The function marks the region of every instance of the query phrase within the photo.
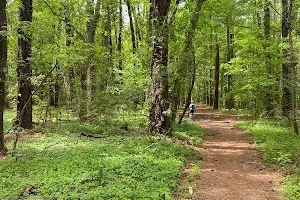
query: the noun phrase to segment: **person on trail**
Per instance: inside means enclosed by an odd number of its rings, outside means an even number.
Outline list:
[[[192,100],[189,106],[189,120],[194,120],[194,115],[196,108],[196,107],[193,100]]]

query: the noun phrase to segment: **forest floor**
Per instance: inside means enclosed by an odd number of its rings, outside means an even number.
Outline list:
[[[272,170],[264,165],[261,154],[253,143],[253,138],[247,133],[234,127],[236,122],[248,120],[247,117],[239,116],[228,113],[223,113],[210,109],[201,106],[196,113],[196,123],[205,129],[205,141],[202,149],[200,149],[203,159],[200,174],[200,180],[197,185],[193,185],[193,195],[192,199],[211,200],[266,200],[274,200],[283,198],[281,194],[282,173],[276,170]]]

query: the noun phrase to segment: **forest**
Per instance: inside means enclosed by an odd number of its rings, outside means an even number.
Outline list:
[[[299,133],[300,99],[299,77],[300,55],[300,0],[83,0],[0,0],[0,199],[227,199],[257,199],[300,199],[300,137]],[[191,112],[191,102],[195,102],[196,110]],[[263,185],[258,186],[258,178]]]

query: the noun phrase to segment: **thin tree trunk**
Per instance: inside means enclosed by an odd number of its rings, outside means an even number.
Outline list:
[[[1,0],[0,3],[0,31],[5,33],[4,34],[0,34],[0,103],[0,150],[0,154],[6,153],[6,150],[4,142],[4,122],[5,94],[5,80],[6,76],[7,60],[7,49],[8,45],[6,32],[7,30],[6,9],[6,0]]]
[[[215,87],[214,104],[214,109],[218,109],[219,107],[219,86],[220,82],[219,78],[220,74],[220,55],[219,44],[216,44],[216,53],[215,70]]]
[[[131,35],[132,45],[132,49],[134,56],[136,52],[137,47],[136,44],[135,30],[134,27],[132,12],[132,8],[131,5],[130,0],[126,0],[126,2],[128,10],[129,19],[130,25]]]
[[[293,0],[290,0],[289,13],[289,25],[290,23],[289,32],[289,46],[290,54],[289,52],[290,58],[290,64],[292,68],[292,72],[291,76],[292,82],[292,89],[291,87],[292,93],[291,95],[292,97],[291,101],[292,105],[292,121],[295,134],[299,135],[299,131],[296,119],[296,74],[295,69],[297,65],[296,56],[295,58],[294,52],[294,48],[292,34],[292,30],[293,18],[292,14],[293,8]]]
[[[194,86],[195,80],[196,71],[195,56],[193,51],[193,60],[192,67],[193,65],[192,73],[191,82],[189,90],[187,94],[187,98],[186,100],[185,107],[182,114],[179,119],[178,124],[181,124],[185,114],[187,110],[188,109],[191,102],[191,97]]]
[[[230,110],[234,108],[234,100],[231,93],[233,85],[232,75],[229,73],[227,76],[227,82],[228,80],[227,86],[227,90],[226,92],[229,97],[228,98],[226,101],[226,108]],[[229,63],[233,57],[233,49],[232,44],[233,38],[233,34],[230,33],[230,29],[228,24],[227,27],[227,62]]]
[[[102,59],[103,67],[102,72],[104,75],[101,82],[100,87],[101,90],[105,90],[108,85],[109,82],[110,72],[113,68],[112,59],[112,55],[113,49],[112,51],[111,23],[111,9],[109,4],[103,6],[105,10],[105,13],[103,25],[102,40],[102,46],[103,46],[105,50],[104,55]]]
[[[290,65],[288,61],[285,61],[282,65],[282,115],[286,117],[289,117],[289,115],[292,109],[292,105],[291,101],[292,97],[290,88],[291,82],[291,72]],[[282,38],[284,42],[288,41],[288,35],[289,31],[288,22],[288,0],[282,0]],[[287,48],[283,48],[283,57],[285,58],[289,57],[289,53]]]
[[[90,113],[92,99],[93,99],[95,88],[95,68],[93,64],[94,52],[94,48],[95,34],[97,26],[97,24],[100,18],[100,4],[101,6],[100,0],[97,0],[95,4],[94,0],[90,0],[88,3],[88,7],[87,9],[89,17],[89,20],[86,25],[87,36],[86,41],[89,45],[89,54],[87,62],[87,95],[88,99],[87,104],[87,112]]]
[[[60,89],[59,80],[59,64],[57,60],[56,62],[56,74],[54,88],[54,107],[57,107],[55,108],[59,107],[59,93]]]
[[[123,14],[122,4],[122,0],[119,0],[119,28],[118,41],[117,50],[119,54],[119,65],[118,67],[120,71],[119,73],[121,80],[122,78],[122,72],[123,68],[122,63],[122,40],[123,24],[123,19],[122,12]]]
[[[181,85],[182,83],[181,78],[187,76],[185,72],[187,71],[188,67],[188,63],[192,63],[189,61],[192,60],[193,55],[192,55],[191,51],[193,47],[193,41],[195,34],[198,22],[201,9],[204,2],[204,0],[198,0],[197,3],[193,17],[191,19],[191,27],[188,29],[186,29],[186,34],[187,36],[185,40],[185,47],[181,58],[180,65],[177,72],[177,76],[175,80],[179,86],[178,85],[179,91],[176,91],[176,93],[173,93],[173,99],[179,99]],[[176,105],[176,101],[171,103],[173,104],[172,108],[173,112],[177,113],[177,111],[178,105]],[[179,1],[176,2],[179,3]]]
[[[49,92],[49,106],[53,106],[54,108],[55,102],[55,94],[54,96],[55,91],[54,87],[52,73],[50,76]]]
[[[64,5],[65,11],[65,20],[64,20],[66,24],[66,36],[67,34],[66,42],[66,46],[67,48],[71,46],[72,45],[72,41],[73,33],[75,31],[73,31],[70,23],[71,19],[70,13],[70,9],[68,4],[66,4]],[[69,105],[74,105],[75,93],[75,76],[74,72],[73,67],[69,67],[68,82],[69,80]],[[69,66],[69,63],[68,64]]]
[[[151,124],[151,132],[161,134],[165,134],[169,133],[170,125],[170,119],[168,115],[169,104],[168,93],[168,42],[169,32],[168,27],[166,23],[170,6],[170,0],[153,0],[152,4],[153,10],[152,17],[153,29],[152,33],[153,43],[152,68],[152,90],[151,88],[152,94],[149,117]]]
[[[32,128],[32,98],[31,94],[32,90],[31,78],[32,74],[32,69],[30,65],[29,59],[31,55],[31,38],[30,33],[26,32],[27,28],[24,26],[29,26],[32,21],[32,15],[33,9],[32,4],[32,0],[22,0],[22,5],[20,11],[20,16],[21,24],[18,29],[19,38],[18,41],[18,50],[19,62],[17,70],[17,74],[19,79],[18,96],[17,111],[17,124],[24,128]]]

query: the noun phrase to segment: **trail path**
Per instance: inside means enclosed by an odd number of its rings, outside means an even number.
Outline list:
[[[205,142],[202,151],[203,158],[200,176],[200,184],[194,188],[194,192],[193,199],[202,200],[279,200],[281,187],[281,173],[267,169],[263,164],[260,153],[252,142],[253,140],[250,135],[233,127],[237,121],[245,120],[245,117],[225,113],[221,113],[201,106],[196,113],[196,123],[205,129]]]

